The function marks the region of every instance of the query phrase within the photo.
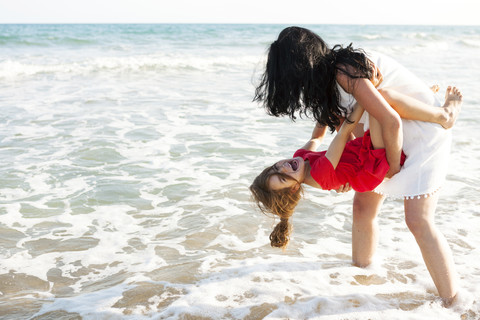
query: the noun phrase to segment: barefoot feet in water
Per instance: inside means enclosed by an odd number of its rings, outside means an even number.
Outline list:
[[[456,294],[452,297],[448,298],[442,298],[442,303],[443,307],[448,308],[452,307],[456,301],[458,294]]]
[[[461,109],[463,101],[463,96],[458,88],[449,86],[446,91],[445,98],[445,102],[443,108],[445,119],[441,125],[446,129],[450,129],[454,125],[457,118]]]

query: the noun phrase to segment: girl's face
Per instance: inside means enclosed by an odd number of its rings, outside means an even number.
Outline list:
[[[296,157],[296,158],[281,160],[274,164],[272,168],[272,173],[273,173],[269,179],[268,183],[271,190],[279,190],[287,188],[292,188],[292,191],[296,191],[300,185],[296,182],[302,183],[305,178],[305,161],[300,157]],[[285,174],[293,179],[286,178],[280,175],[274,174],[276,172]]]

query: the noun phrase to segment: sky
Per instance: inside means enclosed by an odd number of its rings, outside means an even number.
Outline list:
[[[242,23],[317,24],[372,24],[457,25],[480,25],[480,0],[474,0],[328,0],[161,0],[0,0],[0,23]]]

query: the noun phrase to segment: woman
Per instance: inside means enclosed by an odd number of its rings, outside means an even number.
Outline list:
[[[441,297],[446,305],[452,304],[457,292],[457,281],[451,252],[445,239],[434,224],[433,219],[438,198],[436,191],[440,188],[446,173],[451,140],[450,132],[437,124],[410,120],[414,118],[440,123],[446,128],[452,126],[458,114],[462,101],[461,97],[452,100],[442,108],[427,107],[440,105],[428,87],[412,74],[393,60],[385,56],[353,49],[351,45],[345,48],[337,46],[330,49],[318,35],[304,28],[292,27],[283,30],[276,41],[270,45],[265,73],[256,91],[255,100],[263,102],[269,114],[276,116],[288,115],[294,120],[297,113],[311,114],[323,129],[322,138],[328,126],[332,132],[357,102],[380,123],[390,170],[386,176],[392,178],[385,181],[372,192],[355,193],[353,207],[352,246],[352,258],[355,265],[362,267],[369,265],[376,248],[378,237],[377,215],[386,196],[404,198],[405,219],[421,250],[424,260]],[[398,108],[398,114],[388,103],[391,88],[399,94],[419,100],[426,105],[415,118]],[[407,158],[400,172],[400,163],[402,146]],[[370,126],[366,117],[361,120],[364,131]],[[384,98],[379,90],[384,91]],[[452,93],[449,87],[447,94]]]

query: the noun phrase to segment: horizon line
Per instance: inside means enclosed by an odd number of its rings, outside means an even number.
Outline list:
[[[436,23],[426,24],[404,23],[314,23],[304,22],[300,23],[288,22],[4,22],[0,21],[0,25],[103,25],[107,24],[128,25],[335,25],[342,26],[340,25],[363,26],[441,26],[464,27],[475,27],[480,26],[480,24],[442,24]]]

